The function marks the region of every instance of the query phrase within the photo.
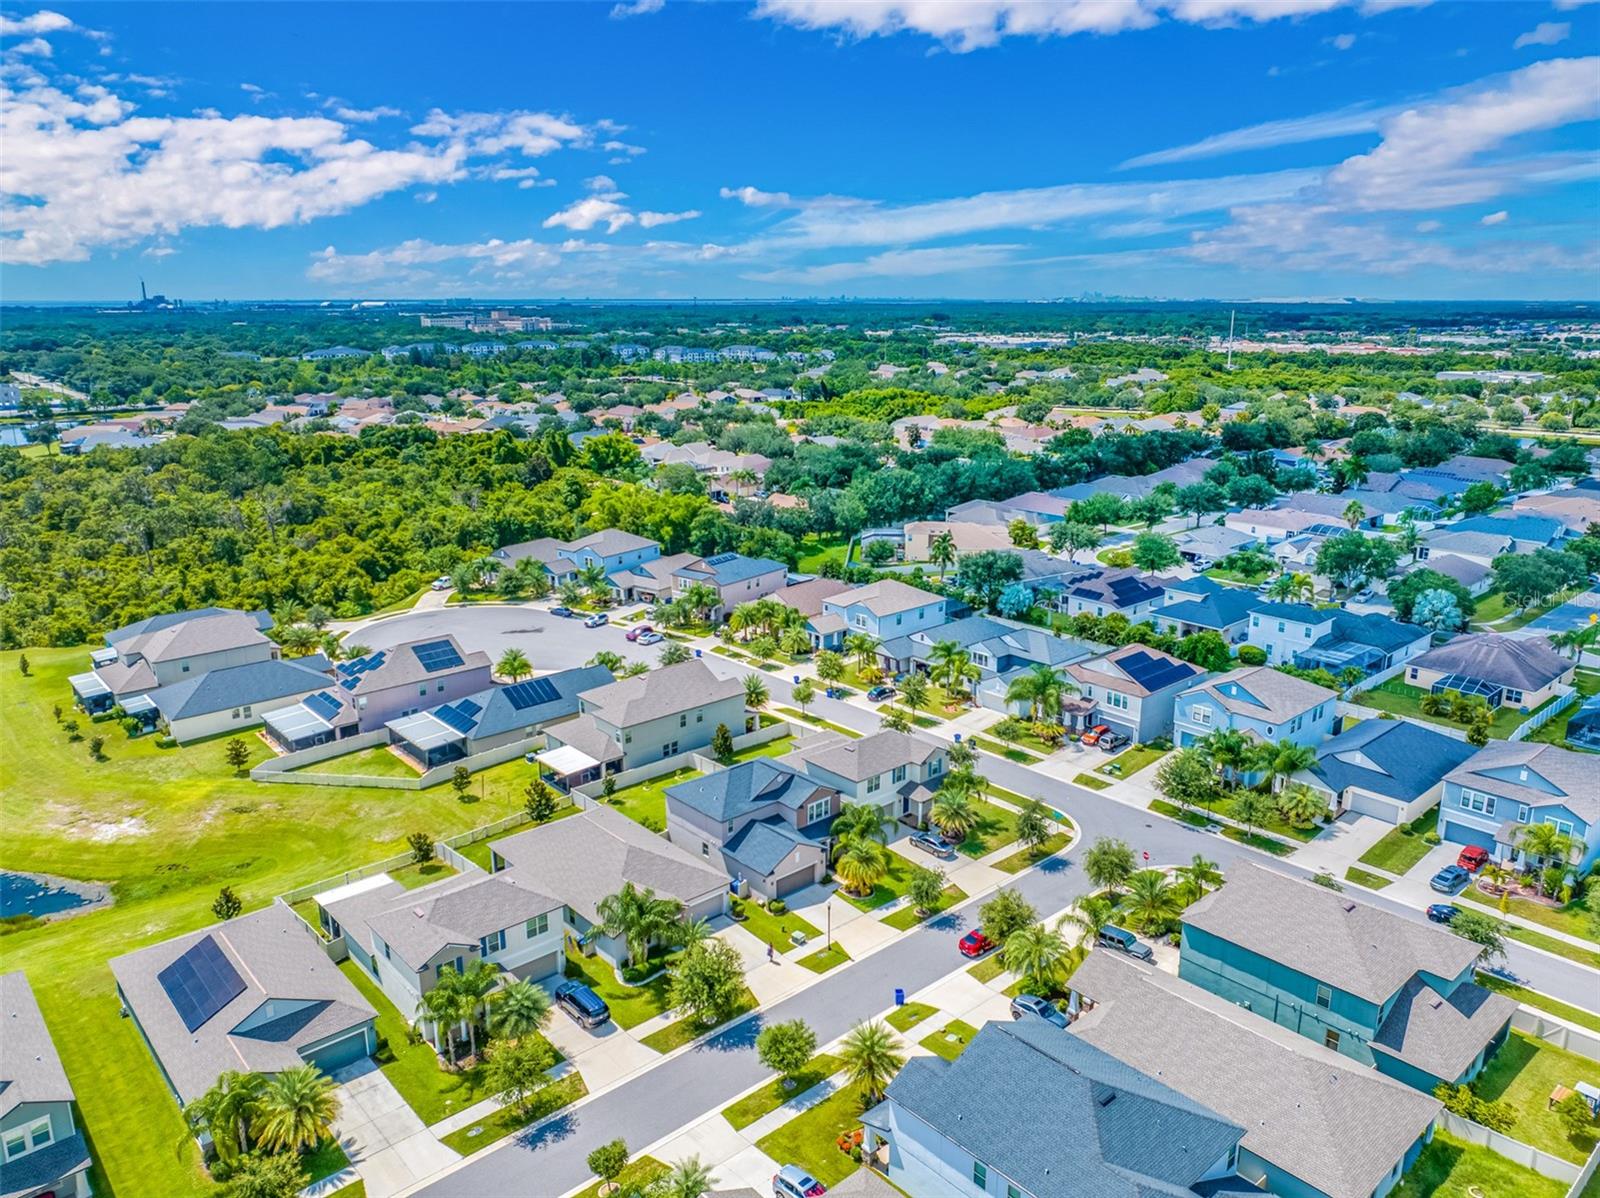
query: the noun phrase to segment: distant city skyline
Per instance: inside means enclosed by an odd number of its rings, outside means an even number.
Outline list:
[[[1087,293],[1243,302],[1284,298],[1600,300],[1600,5],[1579,1],[1485,4],[1392,0],[961,0],[760,0],[752,4],[636,0],[614,4],[7,4],[0,12],[0,192],[0,295],[13,302],[136,298],[139,285],[186,300],[304,298],[1059,298]]]

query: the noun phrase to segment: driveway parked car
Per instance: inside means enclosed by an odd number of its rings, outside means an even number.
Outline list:
[[[1452,864],[1444,867],[1430,879],[1430,886],[1434,891],[1446,894],[1454,894],[1470,881],[1472,875],[1460,866]]]
[[[430,585],[430,589],[434,591],[442,591],[449,590],[453,584],[452,579],[448,576],[441,576],[433,581]]]
[[[1049,1000],[1037,996],[1022,994],[1012,999],[1010,1006],[1010,1013],[1013,1020],[1019,1020],[1025,1015],[1036,1016],[1062,1029],[1066,1029],[1069,1022],[1065,1015]]]
[[[939,858],[948,860],[954,858],[955,854],[954,846],[937,834],[925,831],[916,833],[910,837],[910,842],[913,847]]]
[[[559,1006],[582,1027],[591,1029],[603,1025],[612,1017],[608,1006],[588,985],[575,981],[566,981],[557,987],[554,996],[555,1004]]]
[[[595,628],[603,626],[609,623],[608,614],[601,612],[590,614],[583,622],[585,628]]]
[[[652,630],[646,630],[637,639],[636,644],[647,646],[661,643],[666,638],[661,634]]]
[[[575,618],[578,614],[567,606],[556,606],[550,609],[550,614],[557,617],[566,618]]]
[[[632,628],[625,633],[625,639],[630,642],[636,642],[643,634],[653,632],[652,626],[648,624],[642,624]]]
[[[1449,925],[1460,913],[1460,908],[1452,904],[1441,904],[1431,904],[1426,909],[1426,914],[1429,921]]]
[[[1112,733],[1110,727],[1104,724],[1099,724],[1088,729],[1081,737],[1082,744],[1091,746],[1097,744],[1102,736]]]
[[[1475,845],[1470,845],[1463,848],[1459,853],[1456,864],[1471,873],[1475,873],[1489,862],[1489,853],[1485,848]]]
[[[894,697],[897,692],[895,687],[888,685],[880,685],[869,689],[866,693],[866,698],[873,702],[881,702]]]
[[[962,936],[958,946],[962,955],[971,958],[977,958],[996,946],[981,930],[975,929]]]
[[[799,1166],[790,1164],[783,1166],[773,1178],[774,1198],[818,1198],[826,1193],[826,1186],[819,1182]]]
[[[1150,947],[1141,942],[1132,932],[1114,925],[1105,925],[1100,930],[1097,937],[1098,944],[1107,948],[1122,952],[1139,960],[1148,962],[1153,960],[1153,953]]]
[[[1126,735],[1111,731],[1107,731],[1099,736],[1096,743],[1101,750],[1107,752],[1114,752],[1124,747],[1129,743],[1129,739]]]

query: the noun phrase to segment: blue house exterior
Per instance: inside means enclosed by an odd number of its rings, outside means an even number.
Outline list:
[[[865,634],[881,641],[903,636],[946,623],[949,602],[946,598],[895,580],[884,580],[846,591],[822,600],[822,613],[839,617],[845,625],[842,635]]]
[[[1529,856],[1520,845],[1522,835],[1527,827],[1547,822],[1573,837],[1578,846],[1569,865],[1580,876],[1600,860],[1600,789],[1594,756],[1535,742],[1493,742],[1445,776],[1437,830],[1444,841],[1481,846],[1499,858],[1527,868],[1557,864]]]
[[[1219,729],[1232,729],[1274,743],[1283,740],[1314,747],[1331,734],[1336,715],[1336,692],[1267,667],[1245,667],[1224,673],[1178,695],[1174,713],[1175,741],[1179,748],[1192,746]]]
[[[1246,639],[1265,651],[1270,665],[1288,664],[1304,669],[1324,668],[1333,673],[1353,666],[1368,674],[1389,669],[1427,651],[1431,643],[1431,631],[1378,614],[1358,615],[1335,608],[1317,608],[1304,604],[1268,602],[1260,604],[1250,615]]]

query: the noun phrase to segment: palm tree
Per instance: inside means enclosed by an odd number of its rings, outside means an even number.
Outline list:
[[[1084,948],[1093,943],[1101,928],[1111,921],[1116,909],[1115,905],[1110,899],[1095,893],[1086,893],[1078,896],[1057,923],[1057,931],[1071,930],[1075,947]]]
[[[1006,703],[1023,702],[1028,704],[1031,718],[1036,722],[1045,722],[1046,718],[1060,713],[1063,695],[1078,692],[1076,685],[1065,680],[1049,665],[1035,664],[1030,670],[1014,679],[1007,688]]]
[[[1293,597],[1296,591],[1296,586],[1293,575],[1288,572],[1284,572],[1274,579],[1267,592],[1268,597],[1276,601],[1287,602]]]
[[[969,794],[960,789],[940,789],[930,810],[930,820],[951,840],[962,841],[978,823],[978,814]]]
[[[1128,879],[1122,908],[1131,922],[1141,929],[1147,932],[1164,924],[1174,916],[1179,908],[1178,899],[1171,884],[1161,870],[1145,869],[1136,872]]]
[[[957,556],[957,550],[952,532],[946,529],[933,536],[929,542],[929,556],[931,561],[940,567],[940,579],[943,580],[949,566],[954,564]]]
[[[764,707],[768,700],[768,691],[764,681],[761,677],[754,674],[744,676],[743,684],[744,698],[746,706],[753,710],[758,711]]]
[[[763,618],[757,601],[748,601],[738,605],[729,613],[727,625],[741,639],[748,639],[746,634],[762,626]]]
[[[1252,751],[1250,741],[1239,731],[1232,729],[1218,729],[1210,734],[1201,742],[1201,746],[1226,783],[1232,786],[1237,786],[1237,774],[1243,769]]]
[[[845,653],[855,658],[858,672],[863,672],[873,667],[879,644],[877,639],[866,633],[851,633],[845,640],[843,647]]]
[[[946,752],[950,763],[956,770],[970,770],[977,762],[977,751],[971,743],[966,741],[959,741],[951,744]]]
[[[585,590],[591,592],[605,589],[607,585],[606,572],[605,568],[601,563],[595,562],[581,567],[577,576],[577,582]]]
[[[584,597],[584,591],[580,584],[573,580],[569,580],[562,583],[558,589],[558,593],[562,603],[569,606],[581,603]]]
[[[1407,553],[1410,561],[1414,563],[1423,541],[1422,533],[1417,529],[1413,518],[1408,515],[1402,517],[1394,541],[1396,548],[1402,552]]]
[[[1571,834],[1563,832],[1552,823],[1538,823],[1524,826],[1516,832],[1516,844],[1526,857],[1544,864],[1570,865],[1573,850],[1577,842]],[[1543,893],[1543,883],[1541,877],[1540,888]]]
[[[1353,499],[1343,510],[1343,518],[1352,530],[1358,527],[1367,517],[1367,512],[1361,503]]]
[[[711,938],[713,934],[709,921],[703,918],[692,918],[685,912],[679,916],[678,922],[671,935],[671,942],[677,947],[686,950]]]
[[[691,1156],[675,1164],[659,1183],[660,1198],[704,1198],[717,1180],[710,1167],[704,1164],[698,1156]]]
[[[705,621],[709,621],[711,612],[720,604],[720,594],[715,588],[706,583],[696,582],[685,589],[680,596],[680,600],[687,608]]]
[[[1214,888],[1222,884],[1223,877],[1216,863],[1207,860],[1202,855],[1196,854],[1189,865],[1176,867],[1175,872],[1181,880],[1180,885],[1184,888],[1196,899],[1204,896],[1208,886]]]
[[[800,657],[809,653],[811,646],[810,638],[803,628],[796,626],[791,626],[783,630],[779,639],[779,648],[792,657]]]
[[[200,1098],[184,1110],[192,1128],[208,1132],[221,1159],[231,1160],[249,1150],[252,1126],[267,1079],[261,1074],[228,1070],[219,1075],[212,1087]]]
[[[859,897],[870,896],[878,882],[889,870],[888,850],[874,840],[863,837],[855,837],[844,842],[833,870],[844,882],[849,891]]]
[[[607,650],[599,650],[586,663],[591,666],[601,666],[616,674],[624,665],[624,659],[618,652]]]
[[[454,1036],[457,1025],[466,1017],[466,1002],[459,988],[459,975],[451,966],[441,966],[437,972],[437,981],[434,987],[421,996],[418,1005],[418,1015],[434,1022],[436,1029],[444,1032],[447,1044],[447,1060],[453,1065],[456,1057]]]
[[[1060,932],[1047,929],[1042,923],[1035,923],[1012,932],[1003,945],[1004,966],[1022,977],[1029,989],[1036,993],[1049,995],[1060,983],[1064,965],[1072,953],[1072,948]]]
[[[1274,746],[1270,746],[1271,754],[1268,771],[1272,779],[1273,790],[1280,789],[1280,784],[1296,773],[1308,769],[1317,762],[1317,752],[1309,746],[1296,744],[1288,740],[1281,740]]]
[[[920,673],[912,671],[900,685],[901,693],[904,703],[913,714],[926,703],[928,692],[928,684],[926,678]]]
[[[889,1027],[880,1021],[857,1023],[843,1041],[840,1054],[850,1081],[859,1086],[865,1102],[872,1105],[880,1101],[889,1082],[904,1064],[905,1057]]]
[[[310,1149],[329,1136],[340,1106],[332,1080],[314,1065],[307,1064],[290,1068],[276,1074],[267,1083],[260,1098],[259,1138],[262,1145],[276,1151]]]
[[[1297,828],[1308,828],[1314,826],[1319,818],[1326,814],[1328,807],[1326,798],[1305,783],[1294,783],[1285,787],[1277,797],[1278,811],[1285,821]]]
[[[858,838],[874,840],[885,844],[894,826],[893,820],[885,814],[883,808],[869,803],[843,803],[831,826],[831,833],[842,850],[844,842]]]
[[[905,711],[897,707],[891,707],[881,712],[880,730],[904,733],[910,733],[912,726],[910,715]]]
[[[636,967],[645,961],[653,938],[668,934],[678,921],[680,904],[677,900],[657,898],[651,888],[637,889],[631,881],[625,881],[620,891],[602,898],[596,909],[602,932],[609,936],[622,936],[628,944],[630,965]]]
[[[506,649],[497,662],[495,670],[501,677],[508,678],[514,683],[531,674],[532,670],[531,664],[523,651],[515,647]]]
[[[485,1005],[488,997],[498,984],[501,972],[497,965],[481,959],[471,962],[459,977],[456,988],[464,1009],[464,1017],[468,1030],[471,1056],[477,1057],[476,1039],[477,1020]]]
[[[930,665],[930,673],[937,678],[944,677],[948,689],[953,689],[953,684],[948,681],[952,676],[952,670],[960,671],[956,660],[967,657],[957,641],[944,640],[936,642],[929,651]]]
[[[545,990],[535,983],[525,980],[513,980],[505,985],[495,997],[489,1008],[488,1025],[492,1034],[514,1040],[539,1030],[548,1019],[551,1009],[551,998]]]

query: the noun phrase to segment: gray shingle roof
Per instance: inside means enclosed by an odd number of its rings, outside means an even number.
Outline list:
[[[750,821],[722,845],[723,851],[757,877],[766,878],[800,845],[816,845],[778,816],[765,819]]]
[[[366,924],[407,964],[415,970],[447,946],[476,944],[484,937],[561,908],[562,902],[517,876],[465,874],[389,897],[393,905],[366,917]]]
[[[439,679],[490,666],[490,657],[483,651],[464,652],[454,636],[446,634],[405,643],[338,665],[340,692],[358,695],[432,679]],[[461,665],[429,669],[415,651],[420,647],[434,644],[446,641],[461,660]]]
[[[1596,762],[1592,755],[1535,742],[1492,741],[1465,762],[1445,776],[1447,781],[1466,785],[1537,808],[1558,805],[1568,808],[1590,825],[1600,824],[1600,788],[1595,781]],[[1523,769],[1549,783],[1557,793],[1523,782]]]
[[[907,733],[885,730],[857,739],[836,735],[818,738],[802,745],[789,754],[787,760],[800,765],[810,764],[851,781],[862,781],[900,766],[925,763],[938,752],[938,746]]]
[[[25,974],[20,970],[0,975],[0,1042],[5,1046],[0,1058],[0,1118],[25,1103],[68,1102],[75,1097]]]
[[[1227,884],[1187,908],[1183,922],[1373,1003],[1384,1003],[1419,971],[1453,979],[1477,959],[1479,946],[1437,925],[1395,914],[1345,894],[1250,863],[1243,863],[1230,870]]]
[[[585,693],[582,697],[584,710],[617,727],[629,727],[743,695],[743,684],[736,678],[720,679],[701,660],[690,660],[630,678],[625,678]]]
[[[244,705],[258,704],[311,693],[328,686],[332,682],[331,674],[302,659],[294,660],[272,659],[214,670],[150,691],[149,697],[168,720],[190,718]]]
[[[123,656],[138,655],[153,663],[267,643],[256,618],[241,612],[225,611],[219,614],[197,617],[126,638],[116,644]]]
[[[0,1178],[0,1198],[31,1198],[68,1175],[86,1170],[91,1162],[86,1142],[81,1132],[75,1132],[46,1146],[5,1163]]]
[[[1466,634],[1412,659],[1409,667],[1460,675],[1523,691],[1542,689],[1573,668],[1573,663],[1552,648],[1547,638],[1519,638],[1497,633]]]
[[[680,569],[677,574],[694,579],[709,579],[718,586],[725,586],[775,572],[786,571],[787,567],[783,563],[763,558],[751,558],[737,553],[729,553],[706,558]]]
[[[1010,1023],[988,1022],[955,1062],[919,1057],[908,1062],[888,1088],[888,1101],[917,1117],[964,1151],[1038,1198],[1137,1198],[1141,1195],[1183,1195],[1240,1140],[1243,1129],[1214,1111],[1081,1038],[1036,1019]],[[1018,1118],[1018,1104],[1025,1095],[1029,1109],[1049,1116]]]
[[[885,579],[830,597],[828,605],[840,608],[860,606],[876,616],[886,616],[936,604],[942,606],[947,602],[943,597],[892,579]]]
[[[198,618],[227,614],[245,614],[254,622],[259,630],[264,631],[273,627],[272,617],[265,611],[240,613],[233,609],[214,607],[155,615],[108,632],[104,634],[104,640],[109,645],[116,646],[130,638],[159,631]]]
[[[824,602],[852,589],[849,584],[840,580],[820,577],[786,587],[774,593],[771,597],[776,600],[808,617],[815,617],[821,614]]]
[[[1073,1023],[1071,1032],[1246,1128],[1243,1147],[1332,1198],[1369,1198],[1414,1142],[1430,1127],[1442,1107],[1436,1100],[1189,983],[1116,954],[1097,949],[1074,973],[1072,987],[1096,1004]],[[1237,885],[1233,873],[1219,894]]]
[[[1318,762],[1309,770],[1337,795],[1352,786],[1408,804],[1437,786],[1445,775],[1471,757],[1477,751],[1465,742],[1406,720],[1367,720],[1318,746]]]
[[[1229,711],[1275,724],[1281,724],[1326,701],[1337,698],[1336,692],[1268,667],[1243,667],[1218,676],[1182,694],[1203,691]]]
[[[1370,1043],[1372,1048],[1392,1055],[1436,1077],[1452,1081],[1461,1076],[1485,1047],[1495,1038],[1518,1008],[1518,1003],[1508,996],[1491,992],[1474,983],[1462,983],[1448,997],[1440,994],[1420,978],[1413,978],[1402,990],[1391,1011]]]
[[[681,805],[722,822],[729,822],[770,804],[777,804],[789,810],[797,810],[830,788],[807,777],[793,766],[767,758],[755,758],[726,769],[675,784],[664,792],[669,806]]]

